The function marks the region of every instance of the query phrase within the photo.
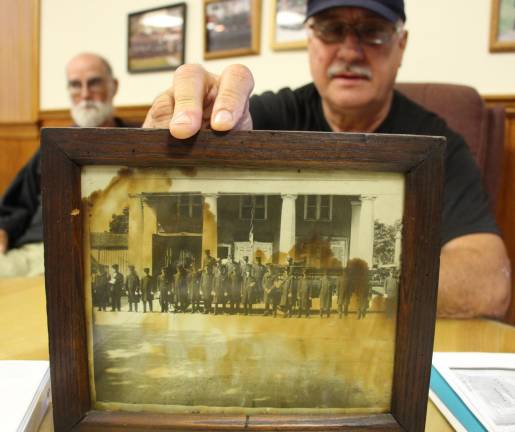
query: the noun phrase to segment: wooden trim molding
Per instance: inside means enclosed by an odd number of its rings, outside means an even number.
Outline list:
[[[481,95],[487,106],[498,105],[503,105],[507,108],[515,108],[515,94],[503,94],[499,95]]]
[[[69,109],[65,108],[66,109],[44,110],[40,111],[39,116],[41,127],[67,127],[74,123],[70,114]],[[125,121],[129,124],[138,125],[142,124],[151,105],[135,105],[131,106],[115,107],[115,115]]]
[[[39,123],[0,123],[0,139],[32,140],[36,139],[39,140]]]
[[[32,82],[31,109],[31,118],[37,119],[38,117],[40,102],[40,28],[41,0],[32,0],[31,12],[32,27],[31,60],[32,64],[31,77]]]
[[[14,122],[23,123],[37,121],[39,106],[39,56],[40,0],[0,1],[0,38],[2,42],[2,48],[0,52],[0,92],[2,96],[0,100],[0,122]]]

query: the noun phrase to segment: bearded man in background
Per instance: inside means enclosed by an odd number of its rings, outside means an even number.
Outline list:
[[[34,156],[18,174],[0,201],[0,277],[33,276],[44,273],[42,213],[41,208],[40,169],[41,153],[39,149]],[[67,86],[71,102],[70,112],[75,125],[81,127],[124,127],[123,122],[113,116],[113,100],[118,88],[118,81],[114,78],[111,66],[103,57],[90,53],[82,53],[70,60],[66,68]]]
[[[71,102],[70,112],[75,125],[82,127],[123,127],[124,125],[121,121],[113,116],[113,99],[117,92],[118,82],[114,76],[110,65],[103,57],[89,53],[84,53],[76,56],[68,63],[66,68],[67,86]]]

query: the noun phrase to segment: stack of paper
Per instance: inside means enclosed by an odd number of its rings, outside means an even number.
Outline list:
[[[430,392],[430,397],[456,430],[464,431],[515,432],[515,354],[469,353],[434,353],[431,375]]]
[[[49,361],[0,361],[0,412],[1,430],[5,432],[28,432],[37,431],[51,401]]]

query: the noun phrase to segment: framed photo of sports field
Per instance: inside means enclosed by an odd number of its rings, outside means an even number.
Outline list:
[[[251,55],[260,54],[261,14],[261,0],[204,0],[204,60]]]
[[[424,430],[435,318],[444,143],[441,138],[387,135],[286,132],[201,132],[189,140],[176,140],[164,129],[44,129],[43,134],[43,181],[47,301],[55,430],[117,428],[128,430],[176,429],[183,430],[371,430],[378,428]]]
[[[154,8],[128,14],[128,36],[127,59],[127,68],[130,73],[146,72],[164,70],[175,70],[185,62],[185,46],[186,18],[187,6],[185,2]]]
[[[304,49],[307,45],[307,37],[305,27],[307,0],[272,0],[271,20],[270,45],[273,50],[285,50]]]

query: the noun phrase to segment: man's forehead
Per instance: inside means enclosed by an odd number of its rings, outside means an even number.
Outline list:
[[[360,19],[376,19],[386,21],[382,16],[374,12],[364,8],[354,7],[334,7],[326,10],[314,16],[314,18],[319,19],[351,19],[355,20]]]
[[[101,60],[95,57],[90,56],[86,57],[79,57],[73,60],[68,64],[67,71],[67,75],[69,80],[80,79],[87,79],[95,77],[103,77],[105,78],[108,74],[105,66]]]

